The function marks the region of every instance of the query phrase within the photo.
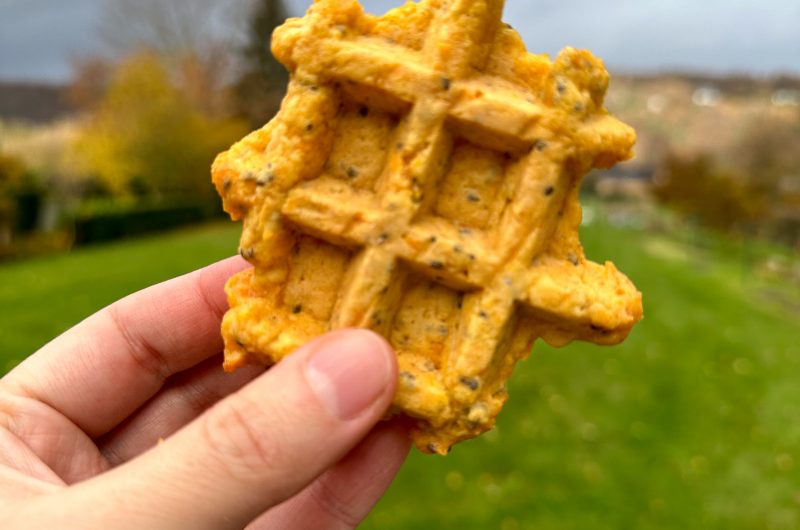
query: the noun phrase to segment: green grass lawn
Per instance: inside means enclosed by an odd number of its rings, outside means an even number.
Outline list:
[[[645,317],[622,346],[605,348],[579,343],[557,350],[538,343],[530,359],[519,365],[510,386],[511,398],[492,433],[455,447],[447,458],[412,454],[400,477],[363,527],[369,529],[401,529],[418,528],[575,530],[630,529],[797,529],[800,525],[800,315],[792,310],[799,301],[788,285],[757,279],[743,271],[738,254],[722,245],[699,250],[687,244],[687,237],[650,233],[595,223],[581,233],[589,257],[596,261],[611,259],[644,291]],[[238,226],[212,226],[79,251],[69,255],[0,266],[0,359],[9,366],[94,310],[127,293],[227,256],[235,251]],[[781,304],[767,293],[782,292]]]
[[[159,236],[118,242],[113,244],[82,249],[69,254],[10,263],[0,266],[0,373],[8,369],[51,339],[89,315],[121,297],[153,284],[187,272],[232,255],[236,252],[240,228],[232,223],[224,223],[197,228],[182,230]]]

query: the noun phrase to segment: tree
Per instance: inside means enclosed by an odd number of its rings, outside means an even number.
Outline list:
[[[98,57],[83,57],[73,61],[72,67],[73,73],[71,81],[67,89],[66,96],[69,103],[75,108],[81,110],[91,109],[100,102],[110,82],[113,66],[108,60]]]
[[[112,192],[119,195],[146,195],[165,196],[177,194],[207,197],[213,195],[208,176],[210,165],[215,155],[246,133],[246,126],[240,121],[209,116],[196,106],[174,81],[161,59],[151,52],[140,52],[121,63],[114,73],[109,89],[89,117],[75,145],[76,152],[89,172],[97,177]]]
[[[235,1],[233,8],[228,0],[107,0],[100,18],[99,30],[101,38],[115,59],[120,60],[144,49],[155,55],[182,86],[188,96],[208,114],[219,115],[229,114],[230,104],[228,86],[236,79],[235,50],[233,25],[234,15],[242,8],[244,0]]]
[[[750,195],[741,175],[721,167],[708,153],[689,158],[683,158],[673,155],[669,156],[654,182],[654,194],[661,201],[687,217],[724,231],[740,231],[761,214],[761,204]]]
[[[22,160],[12,155],[0,152],[0,249],[12,242],[12,233],[29,231],[34,230],[37,220],[41,197],[42,188],[36,174],[28,168]]]
[[[224,2],[220,0],[108,0],[104,5],[100,18],[98,30],[101,38],[111,53],[117,57],[124,57],[136,50],[146,48],[163,58],[181,57],[187,55],[207,56],[209,51],[217,48],[225,38],[218,29],[219,10]]]
[[[259,74],[270,87],[282,90],[288,81],[288,74],[286,70],[273,56],[270,50],[271,35],[277,27],[284,23],[288,16],[288,12],[281,0],[257,0],[254,6],[248,34],[248,41],[243,49],[245,61],[250,70]]]
[[[239,104],[239,113],[248,118],[253,126],[261,126],[274,115],[278,108],[288,81],[288,72],[273,56],[270,49],[271,36],[274,30],[286,20],[288,12],[282,0],[255,0],[250,17],[249,29],[245,43],[241,50],[244,70],[237,84],[237,97]]]

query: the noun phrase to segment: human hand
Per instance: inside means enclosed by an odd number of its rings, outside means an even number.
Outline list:
[[[403,426],[395,421],[375,425],[385,413],[394,394],[397,370],[394,356],[384,340],[368,331],[338,331],[310,342],[270,370],[251,366],[229,375],[221,371],[219,320],[227,307],[222,287],[227,278],[248,265],[239,258],[233,258],[134,294],[93,315],[48,344],[0,380],[0,517],[4,528],[210,528],[352,528],[362,520],[390,483],[408,452],[409,443]]]

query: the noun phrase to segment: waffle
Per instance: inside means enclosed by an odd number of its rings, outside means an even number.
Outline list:
[[[606,345],[621,342],[642,315],[641,294],[611,263],[600,265],[587,261],[577,236],[582,214],[577,198],[581,177],[593,168],[607,168],[629,157],[636,137],[632,129],[609,115],[602,105],[609,77],[602,63],[585,50],[565,49],[554,59],[527,53],[517,32],[501,22],[503,0],[426,0],[411,2],[382,16],[367,15],[355,0],[317,0],[303,18],[289,20],[273,34],[273,52],[292,74],[278,117],[216,158],[212,173],[227,212],[243,224],[240,252],[254,267],[233,277],[227,285],[230,308],[223,320],[226,371],[248,363],[273,364],[310,339],[336,328],[367,327],[385,336],[397,352],[400,379],[391,412],[415,419],[414,442],[424,452],[445,454],[453,444],[489,430],[507,397],[506,383],[517,361],[526,357],[537,337],[557,346],[578,339]]]

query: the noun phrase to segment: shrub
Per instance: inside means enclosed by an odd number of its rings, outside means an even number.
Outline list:
[[[138,201],[132,200],[114,201],[102,200],[87,202],[76,213],[74,219],[74,244],[81,245],[107,241],[169,229],[206,220],[218,215],[222,215],[222,211],[216,202],[203,201],[181,198],[172,198],[158,201]]]
[[[12,233],[29,232],[35,228],[41,203],[43,191],[35,173],[28,169],[19,158],[9,155],[0,153],[0,226],[5,233],[4,238],[8,244]]]
[[[95,175],[117,195],[169,196],[176,194],[186,194],[196,197],[210,196],[213,189],[210,184],[209,170],[213,157],[247,132],[245,124],[236,120],[210,117],[194,106],[185,93],[174,84],[167,70],[155,55],[143,51],[123,62],[114,73],[109,89],[91,114],[75,145],[78,154],[88,172]]]

